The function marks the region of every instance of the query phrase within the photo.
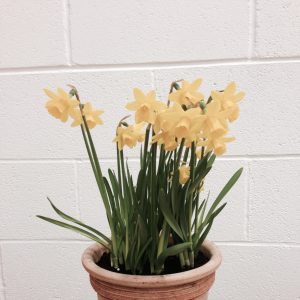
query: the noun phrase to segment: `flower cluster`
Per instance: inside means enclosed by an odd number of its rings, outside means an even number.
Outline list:
[[[151,125],[153,129],[152,142],[163,146],[165,151],[174,151],[183,142],[185,147],[189,148],[194,145],[196,154],[199,159],[212,150],[217,155],[221,155],[225,153],[226,149],[226,144],[235,138],[226,136],[228,132],[228,124],[236,120],[239,115],[239,103],[244,96],[244,92],[236,92],[236,84],[233,82],[229,83],[225,89],[221,91],[213,91],[206,101],[204,94],[198,91],[198,89],[202,83],[202,79],[197,79],[191,83],[183,79],[181,87],[177,83],[171,87],[176,89],[171,91],[168,98],[168,105],[160,101],[156,98],[156,94],[153,90],[145,94],[138,88],[133,89],[134,100],[126,105],[127,109],[135,112],[135,124],[129,125],[126,123],[120,122],[116,132],[116,136],[113,141],[117,143],[119,151],[123,150],[124,146],[131,148],[135,147],[138,142],[143,142],[145,138],[145,134],[143,129],[147,124]],[[101,110],[93,110],[91,103],[81,104],[78,94],[76,89],[72,89],[68,94],[62,89],[58,87],[57,94],[45,88],[45,92],[50,99],[46,102],[46,107],[51,115],[63,122],[67,121],[70,116],[73,120],[71,126],[73,127],[84,124],[84,119],[89,130],[97,125],[103,123],[99,116],[103,113]],[[190,167],[183,161],[179,169],[179,183],[184,184],[188,181],[190,174]]]
[[[77,99],[74,99],[74,94],[75,90],[71,90],[71,93],[66,93],[62,88],[58,88],[56,93],[44,88],[44,91],[49,98],[46,104],[46,107],[49,113],[54,117],[62,121],[62,122],[66,122],[70,116],[73,120],[72,127],[82,125],[84,121],[83,118],[84,117],[89,128],[90,129],[94,128],[98,124],[103,124],[103,123],[99,116],[104,112],[100,110],[93,110],[91,103],[81,104],[78,95],[75,93],[77,95]]]
[[[156,95],[154,91],[150,91],[146,96],[140,89],[134,89],[134,93],[135,101],[130,103],[125,106],[130,110],[135,111],[135,120],[137,124],[152,124],[155,135],[153,137],[152,142],[160,145],[164,145],[164,149],[168,151],[172,151],[176,149],[183,139],[186,147],[190,147],[194,143],[198,148],[196,153],[205,153],[212,151],[217,155],[221,155],[225,153],[226,149],[226,143],[234,140],[234,137],[227,137],[228,129],[228,123],[237,119],[239,114],[239,102],[245,96],[243,92],[236,93],[236,84],[232,82],[222,91],[212,91],[210,96],[206,101],[204,96],[201,92],[197,91],[203,80],[198,79],[193,82],[182,81],[182,87],[177,86],[176,90],[170,93],[168,98],[172,105],[167,106],[162,102],[156,99]],[[126,139],[121,136],[126,135],[128,130],[118,130],[118,137],[115,141],[124,141],[118,145],[120,150],[126,145],[131,148],[136,142],[141,140],[140,135],[131,133],[131,139]],[[137,128],[140,130],[141,126]],[[132,133],[132,126],[130,130]]]

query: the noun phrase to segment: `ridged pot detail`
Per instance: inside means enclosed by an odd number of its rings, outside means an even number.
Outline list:
[[[163,275],[152,275],[148,276],[120,274],[103,269],[96,264],[100,259],[106,249],[99,244],[95,244],[86,249],[82,257],[82,264],[90,276],[90,281],[92,286],[96,292],[99,300],[152,300],[156,299],[173,300],[207,300],[209,290],[213,284],[215,279],[215,272],[221,262],[221,256],[220,252],[215,244],[209,241],[205,241],[201,247],[202,252],[210,259],[205,265],[191,270],[173,274]]]

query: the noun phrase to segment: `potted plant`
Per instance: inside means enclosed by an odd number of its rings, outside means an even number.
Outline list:
[[[229,123],[235,121],[239,114],[239,102],[245,95],[241,92],[237,93],[235,83],[231,83],[222,91],[212,91],[207,100],[198,90],[202,80],[198,79],[191,83],[182,79],[172,83],[167,102],[158,101],[154,91],[144,94],[140,89],[134,89],[134,101],[127,104],[126,108],[135,112],[135,122],[131,126],[127,122],[127,117],[123,118],[117,126],[115,139],[117,155],[117,171],[109,169],[106,176],[103,175],[90,130],[103,121],[99,118],[103,111],[93,109],[90,103],[82,102],[75,87],[71,85],[69,94],[59,87],[56,93],[44,90],[49,98],[46,107],[51,115],[65,123],[70,116],[73,121],[72,126],[80,126],[91,165],[101,197],[104,203],[111,234],[107,236],[101,232],[62,212],[49,200],[53,209],[65,222],[42,216],[37,217],[54,224],[75,231],[96,242],[83,253],[82,262],[90,277],[91,283],[98,295],[98,299],[207,299],[208,291],[214,282],[215,272],[221,262],[221,256],[217,247],[206,239],[216,217],[224,208],[227,203],[222,203],[223,198],[236,182],[242,173],[242,168],[236,172],[213,201],[209,202],[209,194],[203,192],[205,178],[213,166],[216,156],[221,155],[226,151],[226,143],[232,141],[232,137],[226,137]],[[138,143],[142,143],[140,151],[140,169],[136,180],[131,174],[130,168],[124,156],[124,147],[134,148]]]

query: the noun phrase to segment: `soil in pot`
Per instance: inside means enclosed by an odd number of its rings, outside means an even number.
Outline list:
[[[182,270],[180,264],[179,258],[176,256],[170,256],[166,259],[164,267],[164,272],[160,274],[162,275],[178,273],[188,270],[189,269]],[[114,272],[119,273],[126,274],[130,274],[132,273],[126,271],[124,266],[122,265],[120,266],[120,270],[118,271],[114,268],[111,267],[110,260],[110,254],[108,253],[104,253],[101,258],[99,262],[97,262],[97,265],[104,269]],[[200,250],[195,260],[195,268],[201,267],[202,265],[206,264],[209,260]],[[148,267],[142,275],[151,275],[150,270]]]

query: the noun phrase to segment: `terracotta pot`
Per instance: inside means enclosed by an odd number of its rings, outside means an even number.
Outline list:
[[[112,300],[146,300],[150,299],[181,300],[204,300],[208,299],[208,292],[212,285],[215,279],[215,272],[221,262],[221,255],[217,247],[211,242],[205,241],[201,248],[204,254],[211,259],[206,264],[201,267],[179,273],[166,275],[155,275],[147,276],[122,274],[109,271],[102,268],[96,265],[105,251],[105,248],[98,244],[95,244],[86,249],[82,257],[82,262],[84,267],[90,275],[90,281],[92,286],[97,293],[99,300],[109,299]]]

